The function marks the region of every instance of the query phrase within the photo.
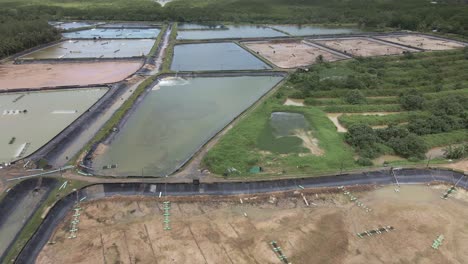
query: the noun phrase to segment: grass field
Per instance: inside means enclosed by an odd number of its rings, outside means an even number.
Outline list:
[[[214,173],[221,174],[228,168],[234,167],[244,175],[248,175],[249,168],[257,165],[263,168],[265,174],[274,175],[303,174],[317,174],[334,171],[355,169],[361,167],[354,161],[360,154],[345,143],[345,133],[339,133],[326,114],[331,112],[340,114],[338,120],[343,127],[349,127],[355,124],[366,124],[370,126],[386,126],[393,124],[406,128],[410,122],[430,118],[433,114],[434,108],[440,108],[441,99],[458,98],[463,105],[461,112],[452,114],[460,122],[466,122],[462,126],[447,128],[442,132],[422,132],[418,134],[428,149],[458,143],[468,142],[467,118],[468,98],[468,50],[449,51],[416,54],[409,56],[396,56],[365,59],[360,59],[315,65],[306,73],[296,73],[290,76],[287,82],[270,98],[226,134],[212,150],[204,157],[204,165]],[[324,150],[324,154],[320,156],[309,154],[302,148],[297,148],[298,138],[275,138],[266,129],[271,113],[276,111],[302,113],[310,124],[311,137],[317,140],[320,148]],[[420,109],[407,110],[403,104],[401,96],[415,93],[425,100]],[[357,104],[350,103],[347,94],[351,90],[359,90],[363,97],[361,102]],[[286,98],[305,99],[305,106],[283,106]],[[377,143],[381,151],[379,155],[396,155],[392,148],[382,143]],[[408,159],[411,164],[425,162]],[[290,144],[297,147],[287,146],[286,142]],[[406,161],[394,161],[401,164]],[[269,144],[275,147],[266,148]]]

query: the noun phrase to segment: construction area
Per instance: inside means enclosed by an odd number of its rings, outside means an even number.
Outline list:
[[[99,84],[105,84],[119,82],[133,74],[143,66],[143,60],[125,60],[120,61],[107,61],[97,62],[93,61],[85,62],[44,63],[16,64],[11,63],[5,64],[0,64],[0,91],[5,91],[25,88],[28,89],[36,89],[46,87],[75,86],[85,86]]]
[[[407,34],[407,35],[386,36],[376,37],[379,39],[399,44],[413,47],[429,51],[446,50],[465,47],[464,44],[457,41],[422,35]]]
[[[380,56],[387,55],[391,55],[402,54],[405,52],[416,52],[419,50],[412,49],[397,45],[383,42],[378,40],[373,39],[364,37],[351,37],[349,38],[318,39],[313,40],[314,42],[350,55],[358,57]]]
[[[278,41],[243,42],[244,45],[255,53],[265,58],[269,61],[281,68],[298,68],[316,63],[318,60],[331,62],[347,58],[345,56],[333,51],[325,49],[314,44],[304,41],[278,40]]]
[[[468,255],[464,246],[468,241],[468,213],[465,209],[468,203],[468,193],[459,187],[445,199],[440,198],[448,186],[406,185],[398,189],[394,186],[326,189],[299,189],[295,192],[223,197],[178,197],[133,198],[116,197],[81,204],[76,238],[70,239],[70,224],[79,215],[73,210],[58,227],[37,259],[36,263],[312,263],[464,263]]]

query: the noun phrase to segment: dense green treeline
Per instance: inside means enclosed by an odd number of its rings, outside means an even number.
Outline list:
[[[32,20],[15,20],[11,19],[0,23],[0,58],[5,57],[35,46],[53,41],[60,38],[58,31],[52,27],[44,20],[40,20],[36,19]]]
[[[464,0],[438,0],[436,5],[427,0],[331,0],[327,1],[309,0],[175,0],[162,7],[155,1],[149,0],[0,0],[0,57],[58,38],[58,34],[50,27],[46,25],[46,20],[119,20],[200,22],[213,21],[220,21],[250,23],[290,23],[295,24],[318,23],[334,24],[353,23],[365,27],[374,29],[383,28],[392,28],[425,31],[434,30],[447,33],[452,33],[468,36],[468,3]]]

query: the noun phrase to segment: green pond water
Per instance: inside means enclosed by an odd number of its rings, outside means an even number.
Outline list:
[[[192,71],[215,70],[253,70],[268,69],[272,68],[236,44],[228,42],[225,43],[216,43],[190,44],[176,45],[174,49],[174,56],[171,67],[171,70],[176,71]]]
[[[147,39],[156,38],[161,30],[157,28],[134,29],[126,28],[119,29],[111,28],[94,28],[92,29],[84,30],[80,31],[76,31],[62,34],[64,38],[70,38],[74,39],[85,38],[100,38],[104,39],[111,38],[134,39]]]
[[[141,39],[135,40],[128,39],[124,40],[68,40],[22,56],[23,59],[37,59],[80,58],[117,58],[143,56],[146,55],[151,49],[155,41],[154,39]]]
[[[318,35],[339,34],[344,34],[357,33],[361,31],[358,28],[348,27],[325,27],[311,26],[303,25],[305,26],[295,25],[276,25],[272,27],[280,30],[294,36]]]
[[[204,144],[232,120],[251,105],[280,81],[283,77],[263,76],[246,76],[244,77],[226,77],[182,79],[171,78],[163,80],[149,92],[141,103],[130,116],[123,127],[107,147],[105,153],[95,158],[93,165],[99,173],[104,175],[163,176],[171,173],[184,163],[188,159]],[[118,168],[103,170],[103,166],[116,164]]]
[[[287,36],[287,35],[271,28],[262,26],[228,26],[224,29],[208,30],[190,30],[178,31],[177,35],[177,39],[191,40],[204,39],[217,39],[240,38],[244,38],[267,37],[274,37]]]
[[[280,112],[273,112],[270,117],[270,118],[263,131],[259,137],[257,142],[260,149],[282,154],[308,152],[308,150],[303,147],[303,140],[294,134],[299,130],[306,131],[310,129],[310,125],[303,115],[298,113]]]
[[[53,138],[82,114],[107,92],[107,88],[92,88],[88,89],[22,93],[0,94],[0,163],[13,161],[31,154],[41,147]]]

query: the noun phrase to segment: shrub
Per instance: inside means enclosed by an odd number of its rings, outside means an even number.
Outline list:
[[[427,148],[422,138],[410,132],[406,137],[400,138],[396,137],[392,138],[388,141],[388,145],[392,147],[397,154],[403,157],[408,158],[412,157],[414,158],[423,159]]]
[[[417,110],[422,109],[425,99],[417,92],[411,89],[408,93],[401,95],[399,100],[401,105],[403,109],[408,110]]]
[[[355,147],[362,156],[367,158],[371,158],[376,157],[379,152],[379,149],[376,144],[379,140],[374,130],[370,126],[363,124],[354,124],[348,128],[348,132],[346,133],[345,138],[346,142]]]
[[[451,145],[444,149],[444,157],[448,159],[459,159],[465,157],[467,154],[468,156],[468,144],[464,144],[456,147],[454,147]]]
[[[373,162],[368,158],[361,158],[363,157],[360,158],[357,160],[356,161],[357,164],[361,166],[372,166],[373,164]]]
[[[362,104],[366,103],[366,99],[362,92],[359,90],[355,89],[348,92],[346,94],[344,98],[344,101],[350,104]]]

